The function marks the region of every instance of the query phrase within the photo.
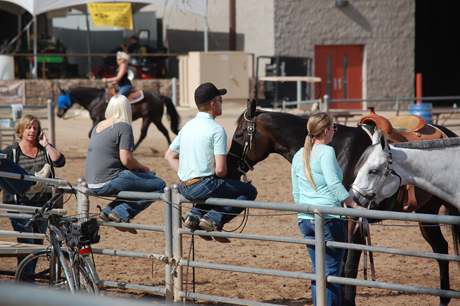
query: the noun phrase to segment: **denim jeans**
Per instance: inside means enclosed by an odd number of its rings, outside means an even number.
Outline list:
[[[325,219],[325,240],[329,241],[346,242],[347,229],[345,220],[339,219]],[[340,276],[342,262],[345,250],[341,248],[336,248],[326,247],[326,276]],[[339,284],[327,282],[326,289],[326,295],[327,305],[341,306],[340,286]],[[298,225],[302,236],[306,239],[315,239],[315,227],[314,220],[298,219]],[[316,274],[315,246],[306,245],[312,262],[313,268],[313,274]],[[316,284],[313,280],[311,287],[314,305],[316,305]]]
[[[119,95],[123,95],[127,97],[128,97],[129,94],[132,88],[132,85],[123,85],[118,88],[118,93]]]
[[[179,186],[181,194],[190,201],[199,200],[205,200],[212,197],[217,198],[224,198],[242,200],[255,200],[257,195],[257,191],[255,187],[249,184],[236,180],[219,178],[215,176],[211,176],[203,179],[199,182],[189,186]],[[197,204],[191,211],[190,213],[201,218],[206,213],[216,224],[222,227],[242,212],[245,208],[226,206],[221,206],[201,204]]]
[[[20,198],[27,192],[34,183],[35,182],[24,180],[0,177],[0,188],[6,192],[11,195],[18,194]],[[24,169],[17,164],[10,158],[0,159],[0,171],[13,173],[20,174],[29,175]],[[0,153],[4,153],[4,152],[0,150]]]
[[[94,194],[101,196],[112,196],[117,194],[122,191],[130,191],[149,192],[162,193],[166,185],[164,181],[156,176],[139,172],[128,170],[124,170],[119,176],[115,178],[107,185],[103,187],[90,189]],[[133,200],[117,199],[107,205],[102,211],[108,215],[113,211],[126,222],[133,218],[139,213],[149,207],[154,201],[141,199]]]
[[[48,222],[47,220],[42,220],[38,221],[32,226],[30,226],[26,231],[24,228],[25,224],[30,220],[28,219],[15,219],[11,218],[10,221],[14,230],[19,232],[42,233],[46,233]],[[17,238],[17,242],[21,243],[44,245],[44,239],[23,238]],[[32,275],[35,271],[36,261],[28,264],[25,268],[24,272]],[[20,203],[17,205],[28,206],[32,206],[41,207],[46,203],[44,202],[40,203],[35,204],[37,205],[31,204]],[[26,257],[18,257],[18,266],[20,262]],[[26,214],[32,216],[32,214],[28,213],[19,213],[22,214]]]

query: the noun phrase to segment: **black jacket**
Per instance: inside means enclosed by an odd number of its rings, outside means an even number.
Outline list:
[[[55,174],[54,167],[63,167],[66,162],[65,157],[61,152],[61,155],[57,161],[53,162],[45,148],[38,143],[38,150],[42,150],[45,151],[45,158],[48,164],[50,164],[51,168],[50,178],[55,178]],[[10,158],[16,163],[18,163],[20,150],[19,143],[16,142],[12,145],[4,149],[4,151],[7,155]],[[18,202],[17,196],[9,194],[3,191],[3,203],[8,204],[17,204]],[[49,196],[47,200],[52,197]]]

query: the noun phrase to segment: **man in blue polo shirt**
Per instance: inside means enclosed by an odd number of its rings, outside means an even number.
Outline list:
[[[182,195],[190,201],[199,200],[205,200],[210,197],[246,200],[254,200],[258,194],[255,186],[236,180],[225,178],[227,171],[226,157],[227,153],[227,136],[224,128],[214,121],[216,117],[222,115],[222,96],[227,93],[227,89],[218,89],[211,83],[203,83],[195,90],[195,100],[199,113],[181,129],[178,135],[174,140],[166,153],[165,158],[173,169],[178,175],[181,182],[179,188]],[[242,212],[244,208],[225,206],[218,206],[202,204],[197,204],[190,212],[185,219],[184,226],[192,230],[201,229],[208,231],[221,231],[224,225]],[[218,242],[231,242],[225,237],[213,237]]]

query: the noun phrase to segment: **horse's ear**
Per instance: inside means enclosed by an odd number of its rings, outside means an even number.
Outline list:
[[[255,116],[256,106],[256,100],[254,99],[251,101],[249,98],[247,101],[247,109],[250,113],[250,117],[253,118]]]
[[[375,129],[375,130],[372,136],[372,145],[376,144],[380,142],[381,134],[382,133],[380,129]]]
[[[372,141],[372,145],[381,143],[380,144],[384,151],[387,146],[387,136],[384,132],[379,129],[376,129],[373,135]]]
[[[65,95],[66,93],[60,86],[60,85],[57,81],[57,85],[59,89],[60,90],[62,95]]]
[[[380,139],[380,143],[382,147],[382,148],[384,151],[387,147],[387,134],[382,131],[381,134],[382,134]]]

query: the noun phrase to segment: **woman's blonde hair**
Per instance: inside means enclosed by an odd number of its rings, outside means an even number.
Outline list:
[[[305,140],[304,149],[304,170],[307,180],[312,188],[316,190],[316,186],[313,179],[310,163],[313,139],[321,134],[333,124],[334,119],[332,115],[328,113],[324,112],[319,112],[310,116],[306,126],[308,132],[307,136]]]
[[[129,63],[128,62],[130,58],[130,56],[126,53],[123,51],[118,51],[116,54],[116,56],[121,58],[125,63]]]
[[[131,125],[132,123],[132,111],[131,106],[127,98],[123,95],[114,95],[110,100],[105,113],[105,119],[114,118],[113,123],[122,122],[127,123]]]
[[[38,124],[38,129],[41,130],[41,123],[39,119],[33,115],[28,114],[21,118],[17,124],[16,123],[15,132],[16,136],[20,139],[22,139],[23,133],[26,128],[34,121],[36,121]]]

